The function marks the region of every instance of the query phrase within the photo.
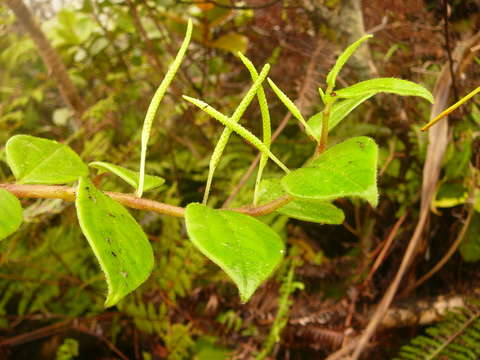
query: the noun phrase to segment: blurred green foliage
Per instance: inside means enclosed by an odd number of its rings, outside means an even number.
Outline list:
[[[4,4],[0,3],[0,182],[12,182],[13,178],[5,163],[4,143],[14,134],[31,134],[67,142],[80,151],[84,161],[106,161],[134,169],[138,168],[141,124],[149,102],[181,42],[188,16],[196,20],[192,47],[162,104],[150,139],[147,173],[165,178],[165,184],[148,196],[177,206],[200,200],[207,177],[209,157],[222,129],[201,111],[195,111],[180,100],[182,94],[194,94],[224,113],[234,108],[250,83],[249,75],[231,53],[247,50],[257,66],[266,62],[277,63],[280,70],[271,76],[289,95],[294,94],[301,79],[287,73],[284,68],[306,70],[285,44],[289,36],[300,43],[314,30],[325,36],[333,32],[322,23],[315,28],[287,10],[269,16],[256,10],[237,11],[208,4],[184,5],[172,0],[129,1],[115,0],[83,0],[73,7],[37,19],[65,63],[69,74],[88,106],[81,129],[75,129],[72,113],[61,100],[55,83],[43,64],[33,43]],[[186,238],[186,232],[181,220],[150,213],[134,212],[149,236],[155,251],[155,268],[148,281],[111,311],[111,321],[100,332],[113,343],[133,355],[135,345],[144,359],[227,359],[233,350],[258,352],[266,338],[277,303],[270,307],[260,300],[273,291],[278,298],[278,284],[288,283],[288,268],[282,268],[249,307],[241,307],[236,299],[236,291],[225,275],[203,257]],[[407,211],[416,219],[427,136],[418,129],[429,116],[429,105],[418,100],[398,99],[390,103],[381,96],[351,113],[331,134],[332,145],[349,136],[373,136],[380,145],[379,167],[381,196],[379,208],[375,213],[358,202],[339,202],[353,231],[335,232],[335,245],[325,244],[332,231],[327,227],[300,229],[285,216],[271,215],[263,219],[285,236],[289,234],[289,256],[301,258],[309,266],[320,266],[324,253],[330,267],[339,253],[350,261],[336,270],[335,281],[304,277],[306,293],[316,292],[315,298],[344,295],[374,244],[366,244],[364,238],[379,242],[386,236],[386,229],[368,233],[369,220],[388,226]],[[62,320],[95,319],[103,314],[104,280],[88,245],[79,230],[72,204],[54,200],[24,201],[25,222],[17,233],[0,243],[0,332],[12,336]],[[464,116],[457,116],[444,164],[441,181],[433,204],[443,219],[464,206],[472,192],[475,196],[476,212],[480,211],[478,189],[478,127],[480,116],[478,101],[473,100]],[[218,167],[209,205],[220,206],[235,188],[257,152],[238,137],[233,137]],[[399,55],[416,58],[425,71],[421,75],[408,72],[414,65],[402,67],[397,74],[433,87],[441,63],[414,56],[416,50],[406,42],[373,48],[374,60],[386,67]],[[289,124],[271,148],[291,168],[302,166],[312,152],[313,144],[307,143],[296,125]],[[476,213],[461,249],[466,261],[480,260],[479,218]],[[55,351],[58,359],[68,359],[82,353],[82,343],[65,337]],[[130,192],[130,188],[114,176],[100,175],[93,180],[104,190]],[[230,206],[243,205],[250,201],[255,179],[251,176]],[[242,121],[257,134],[262,127],[258,110],[251,110]],[[272,121],[276,127],[285,113],[284,108],[272,100]],[[262,21],[282,34],[273,42],[258,25]],[[265,177],[275,177],[280,172],[272,164],[265,169]],[[321,110],[320,103],[309,103],[310,116]],[[32,7],[34,14],[43,14],[44,3]],[[337,0],[324,2],[329,8],[339,5]],[[252,320],[261,310],[267,319]],[[282,286],[283,301],[291,305]],[[275,15],[282,20],[280,26],[272,20]]]

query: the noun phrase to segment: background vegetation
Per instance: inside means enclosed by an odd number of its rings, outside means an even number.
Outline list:
[[[380,203],[376,209],[358,201],[336,201],[348,216],[342,226],[306,224],[276,214],[264,219],[286,238],[288,246],[287,260],[246,305],[240,304],[235,288],[222,272],[198,252],[186,238],[183,220],[144,212],[134,212],[154,245],[156,268],[146,284],[115,307],[104,311],[105,280],[79,228],[72,204],[56,200],[24,200],[26,222],[17,233],[0,243],[0,357],[7,359],[72,359],[249,359],[259,355],[282,359],[324,359],[356,338],[368,324],[374,310],[396,274],[408,243],[417,232],[421,238],[394,305],[363,356],[378,359],[395,357],[401,345],[423,331],[422,313],[452,295],[460,306],[479,294],[480,208],[478,189],[480,107],[478,96],[450,117],[450,128],[429,138],[419,130],[434,111],[426,102],[410,97],[379,96],[356,110],[331,135],[331,144],[355,135],[370,135],[380,144]],[[234,53],[242,50],[258,67],[267,62],[273,65],[269,76],[295,101],[303,114],[312,115],[321,110],[317,90],[340,50],[367,32],[376,35],[351,61],[338,79],[342,86],[374,76],[395,76],[423,84],[433,92],[441,110],[479,85],[480,71],[480,3],[475,0],[452,1],[258,0],[233,1],[129,0],[85,0],[74,2],[33,1],[26,4],[67,69],[75,94],[65,92],[45,64],[33,39],[11,9],[16,0],[0,1],[0,183],[14,182],[5,162],[4,144],[10,136],[21,133],[56,139],[74,147],[86,162],[107,160],[135,170],[138,166],[141,126],[147,106],[181,42],[189,16],[195,20],[193,40],[183,64],[161,106],[149,146],[148,172],[167,178],[166,184],[149,196],[178,206],[202,199],[210,155],[222,127],[180,99],[183,93],[200,98],[227,114],[250,86],[250,76]],[[238,137],[232,137],[217,171],[209,202],[209,206],[238,206],[250,203],[255,179],[249,170],[257,152]],[[267,93],[277,137],[271,148],[291,169],[303,165],[313,148],[273,94]],[[130,191],[118,179],[100,174],[93,180],[105,190]],[[245,125],[257,134],[261,132],[259,109],[253,105],[245,116]],[[452,255],[435,275],[419,282],[451,249]],[[270,164],[265,172],[273,177],[278,170]],[[398,308],[410,313],[410,317],[398,315]]]

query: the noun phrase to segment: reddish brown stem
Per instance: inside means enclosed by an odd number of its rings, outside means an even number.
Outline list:
[[[75,188],[66,186],[32,185],[10,184],[0,184],[0,187],[10,192],[20,198],[33,198],[56,199],[61,199],[65,201],[75,201]],[[109,196],[123,205],[127,207],[142,210],[152,211],[161,214],[177,217],[184,217],[185,208],[171,205],[153,200],[138,197],[132,194],[128,194],[115,192],[104,192]],[[230,210],[257,217],[271,213],[293,200],[291,196],[285,195],[268,203],[255,207],[243,207]]]

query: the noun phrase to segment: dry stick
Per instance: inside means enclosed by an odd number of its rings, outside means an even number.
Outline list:
[[[28,333],[22,334],[0,341],[0,348],[6,346],[16,346],[24,344],[30,342],[70,329],[77,321],[78,323],[78,318],[66,320],[42,327],[43,328],[36,329]],[[108,320],[117,313],[112,312],[105,313],[89,318],[82,319],[86,322],[99,321]]]
[[[109,42],[115,52],[117,57],[124,68],[128,80],[132,82],[132,78],[129,67],[125,58],[121,50],[115,42],[115,38],[106,26],[102,22],[99,16],[99,11],[97,1],[99,0],[94,0],[91,2],[92,6],[92,14],[97,24],[101,28]]]
[[[366,346],[369,340],[377,328],[389,307],[397,291],[403,276],[415,255],[423,233],[429,214],[428,208],[434,192],[429,192],[429,200],[423,197],[424,189],[422,189],[422,201],[420,217],[401,263],[400,267],[393,281],[380,302],[367,327],[362,335],[350,360],[357,360]],[[468,48],[477,42],[480,37],[480,32],[475,35],[463,43],[459,44],[456,49],[456,54],[460,60],[464,57]],[[436,102],[437,106],[441,102],[445,102],[448,96],[445,95],[445,86],[440,91],[441,85],[437,80],[436,93],[436,97],[441,97],[442,99]],[[439,79],[448,79],[450,74],[445,66]],[[428,175],[431,179],[427,182],[431,182],[432,175],[424,168],[424,182],[423,187],[430,185],[425,183]]]
[[[20,198],[31,198],[60,199],[71,202],[75,200],[75,188],[66,186],[32,185],[10,184],[0,184],[0,187],[10,192],[14,195]],[[106,192],[104,193],[125,206],[136,209],[151,211],[161,214],[177,217],[184,217],[185,209],[182,207],[175,206],[152,200],[138,197],[132,194],[128,194],[115,192]],[[269,214],[293,200],[291,196],[286,195],[281,197],[263,205],[255,207],[249,206],[239,208],[231,209],[230,210],[257,217]]]
[[[320,57],[324,44],[323,37],[319,36],[318,35],[317,44],[309,62],[305,75],[304,80],[297,99],[296,104],[301,112],[305,106],[306,98],[311,89],[314,85],[315,73],[315,68]],[[239,192],[247,182],[254,172],[261,158],[261,154],[258,154],[252,162],[246,172],[232,191],[229,196],[223,204],[222,207],[228,207],[231,202],[235,199]],[[271,142],[272,144],[282,132],[288,123],[292,115],[289,111],[284,117],[272,135]]]
[[[397,221],[394,225],[388,236],[385,244],[381,252],[378,256],[367,277],[364,282],[365,285],[370,281],[373,275],[376,271],[383,261],[395,238],[400,227],[403,223],[406,218],[407,214],[403,214]]]
[[[427,212],[422,213],[417,226],[408,246],[399,269],[393,281],[382,299],[364,332],[359,340],[352,358],[354,360],[358,359],[359,356],[366,346],[368,342],[380,323],[385,313],[388,309],[391,303],[405,272],[410,264],[411,259],[416,250],[418,241],[420,240],[424,225],[428,216]]]
[[[155,51],[153,44],[146,31],[142,24],[136,5],[132,0],[127,0],[128,8],[129,6],[129,11],[132,17],[134,25],[138,32],[139,32],[142,39],[145,43],[147,48],[147,52],[148,58],[153,66],[158,70],[164,70],[161,62]]]
[[[82,325],[76,325],[78,326],[73,326],[72,329],[86,334],[90,336],[98,338],[101,341],[105,343],[105,345],[121,359],[124,360],[129,360],[129,358],[122,352],[110,341],[104,336],[94,331],[88,329],[86,326]]]
[[[423,276],[412,285],[405,290],[405,293],[409,293],[422,284],[431,277],[446,264],[451,257],[456,251],[460,244],[463,240],[471,222],[474,212],[474,207],[470,206],[468,210],[468,214],[462,227],[454,242],[451,246],[447,252],[442,258],[428,273]]]
[[[39,52],[41,57],[53,79],[57,82],[61,95],[66,104],[73,110],[75,119],[75,125],[80,128],[82,115],[86,107],[76,88],[70,78],[64,64],[59,55],[51,45],[39,26],[35,22],[31,13],[22,0],[5,0],[6,4],[14,13],[19,21],[27,31],[35,44]]]

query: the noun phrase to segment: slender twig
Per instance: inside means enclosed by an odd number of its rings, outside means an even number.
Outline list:
[[[398,231],[406,218],[407,213],[406,213],[400,217],[394,225],[388,236],[384,246],[381,252],[378,256],[367,277],[363,283],[364,285],[368,284],[376,271],[380,266],[385,258],[396,236]]]
[[[449,69],[452,83],[452,89],[455,101],[455,102],[459,100],[458,93],[456,82],[456,78],[454,68],[454,61],[452,55],[451,47],[450,42],[449,25],[448,4],[448,0],[444,0],[443,5],[444,27],[445,46],[448,58]]]
[[[61,199],[65,201],[75,201],[75,188],[66,186],[34,185],[10,184],[0,184],[0,187],[10,192],[20,198],[33,198],[56,199]],[[152,211],[161,214],[177,217],[184,217],[185,208],[171,205],[153,200],[138,197],[132,194],[128,194],[115,192],[104,192],[109,196],[123,205],[127,207],[142,210]],[[293,200],[290,195],[285,195],[268,203],[255,207],[249,206],[231,209],[230,210],[257,217],[271,213]]]
[[[6,0],[6,4],[14,13],[19,21],[29,34],[36,46],[42,59],[46,66],[52,78],[56,81],[61,95],[66,104],[73,110],[77,126],[80,127],[82,115],[86,107],[82,98],[81,98],[77,89],[73,83],[62,60],[41,29],[36,23],[30,11],[22,0]]]
[[[182,4],[186,4],[190,5],[197,4],[211,4],[217,7],[222,8],[229,9],[242,10],[263,9],[272,6],[278,3],[284,1],[282,0],[272,0],[265,3],[261,5],[227,5],[217,1],[211,0],[191,1],[177,0],[177,3]]]
[[[142,21],[138,12],[137,5],[131,0],[126,0],[127,4],[129,8],[130,15],[132,16],[133,23],[136,29],[139,33],[141,38],[146,46],[147,56],[152,66],[158,70],[163,71],[163,67],[162,63],[155,50],[154,46],[145,29],[142,23]]]
[[[474,207],[470,204],[468,211],[467,216],[462,227],[455,240],[447,252],[442,258],[429,272],[424,275],[419,279],[411,286],[406,289],[403,293],[409,293],[422,284],[436,273],[448,262],[462,242],[466,234],[472,219],[474,212]],[[400,297],[403,295],[401,293]]]

